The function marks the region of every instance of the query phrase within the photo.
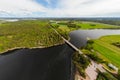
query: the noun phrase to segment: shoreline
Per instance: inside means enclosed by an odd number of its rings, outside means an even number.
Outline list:
[[[16,47],[9,49],[6,50],[2,52],[0,52],[0,55],[2,55],[6,53],[11,52],[15,50],[26,49],[41,49],[48,48],[61,45],[65,44],[65,42],[61,43],[60,43],[48,46],[44,46],[32,47]]]

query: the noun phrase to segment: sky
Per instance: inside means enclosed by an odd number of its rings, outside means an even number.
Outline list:
[[[0,17],[120,17],[120,0],[0,0]]]

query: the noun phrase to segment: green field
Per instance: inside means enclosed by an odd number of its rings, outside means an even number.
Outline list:
[[[10,22],[6,22],[1,24],[0,27],[0,53],[4,52],[11,49],[18,48],[27,48],[40,47],[40,48],[53,46],[55,45],[62,44],[63,42],[63,41],[60,37],[60,36],[55,33],[49,26],[51,26],[48,23],[48,21],[32,20],[22,20],[24,21]]]
[[[81,21],[71,21],[72,23],[76,25],[79,29],[118,29],[119,28],[120,30],[120,26],[112,25],[101,23],[95,22]],[[69,22],[70,21],[55,21],[51,23],[53,24],[52,25],[58,27],[63,26],[64,27],[68,26]],[[72,27],[75,28],[77,27]],[[56,25],[57,25],[58,26],[56,26]],[[69,28],[70,28],[70,27],[69,26]]]
[[[120,42],[120,35],[110,35],[108,36],[104,36],[96,40],[94,40],[94,42],[93,46],[95,50],[99,52],[101,57],[111,63],[115,65],[120,68],[120,48],[113,45],[112,44],[112,43],[119,42]]]
[[[64,38],[68,39],[69,38],[69,34],[71,31],[77,30],[77,28],[74,28],[74,27],[68,27],[67,24],[66,24],[67,22],[65,21],[65,22],[62,21],[62,22],[60,22],[60,24],[59,23],[51,23],[51,25],[54,29],[56,29]],[[62,23],[63,22],[63,23]]]
[[[66,38],[68,38],[68,36],[69,32],[75,30],[79,29],[83,29],[100,28],[117,28],[118,26],[109,25],[100,23],[86,22],[72,21],[74,22],[64,21],[58,21],[52,22],[50,25],[48,20],[19,20],[21,21],[11,22],[1,22],[0,25],[0,53],[3,52],[4,52],[11,49],[18,48],[27,48],[40,47],[40,48],[53,46],[58,44],[62,44],[64,42],[60,37],[60,36],[55,33],[49,26],[52,25],[52,27],[56,29],[60,34]]]
[[[106,24],[94,22],[85,22],[81,21],[83,22],[76,22],[77,25],[81,26],[81,29],[102,29],[100,28],[106,29],[111,28],[109,29],[116,28],[120,28],[120,26],[118,26]]]

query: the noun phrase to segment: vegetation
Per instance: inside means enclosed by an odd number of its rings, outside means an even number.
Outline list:
[[[83,29],[113,29],[120,28],[120,26],[110,25],[101,23],[93,22],[76,22],[77,25],[82,27],[80,28]]]
[[[67,21],[67,26],[70,28],[74,28],[78,29],[82,27],[78,25],[76,25],[73,21],[69,21],[68,23]]]
[[[83,21],[76,21],[72,20],[74,21],[70,20],[72,21],[67,20],[65,21],[55,21],[51,23],[53,27],[54,25],[55,29],[57,27],[58,28],[60,26],[65,26],[69,28],[70,29],[118,29],[119,28],[120,30],[120,26],[107,24],[95,22]]]
[[[107,72],[102,72],[104,73],[100,72],[99,73],[96,80],[119,80],[114,77],[114,76]]]
[[[94,51],[93,48],[94,41],[92,40],[88,40],[87,42],[87,46],[86,44],[85,48],[82,49],[82,52],[87,56],[94,61],[98,63],[104,63],[104,61],[98,56],[97,52]]]
[[[74,21],[70,20],[72,21],[67,20],[65,21],[53,21],[50,23],[52,27],[56,29],[60,34],[66,38],[68,38],[68,36],[69,32],[74,30],[81,29],[103,29],[101,28],[108,29],[113,29],[120,28],[120,26],[110,25],[101,23],[93,22],[88,22],[78,21]]]
[[[105,63],[104,66],[106,66],[107,70],[111,72],[112,71],[114,72],[112,68],[111,70],[108,66],[108,63],[112,63],[113,64],[119,68],[120,68],[119,62],[120,62],[119,58],[120,56],[120,52],[119,54],[120,50],[119,46],[120,40],[120,35],[110,35],[108,36],[104,36],[96,40],[89,40],[87,41],[87,45],[82,49],[83,53],[88,56],[88,57],[96,62],[101,63]],[[114,74],[106,73],[108,72],[104,73],[99,73],[97,80],[111,80],[109,79],[113,80],[117,80],[118,79],[119,80],[120,76],[119,78],[120,74],[118,70],[117,79],[112,75]],[[106,61],[103,61],[104,60]]]
[[[101,39],[101,38],[97,40],[88,40],[87,45],[88,46],[83,47],[84,49],[83,48],[83,53],[85,53],[85,55],[94,61],[98,63],[104,63],[108,65],[108,63],[111,63],[120,68],[120,52],[119,54],[120,50],[120,36],[114,36],[116,37],[112,37],[109,39],[110,38]],[[67,36],[70,31],[77,29],[116,29],[120,28],[120,26],[116,25],[105,24],[103,23],[93,22],[83,21],[85,22],[81,21],[57,21],[57,23],[52,23],[52,26],[58,30],[60,34],[62,34],[64,37]],[[73,62],[75,65],[81,76],[85,77],[85,70],[89,64],[90,62],[88,61],[87,63],[88,58],[84,57],[84,56],[77,53],[76,52],[73,56]],[[98,78],[97,80],[117,80],[115,77],[110,74],[106,72],[107,73],[99,73]]]
[[[87,46],[86,44],[85,49],[90,50],[94,49],[93,48],[93,45],[94,41],[92,40],[88,40],[87,42]]]
[[[94,61],[99,63],[103,63],[104,61],[99,57],[95,54],[89,53],[91,54],[86,54],[88,57]]]
[[[111,44],[113,43],[117,42],[115,41],[120,42],[120,35],[110,35],[108,36],[104,36],[96,40],[94,40],[94,45],[93,43],[94,50],[96,50],[99,54],[100,57],[109,62],[113,64],[119,68],[120,68],[120,48],[113,45]]]
[[[55,31],[54,31],[49,27],[50,25],[49,26],[48,21],[32,20],[22,20],[24,21],[10,22],[2,23],[0,26],[0,53],[4,52],[11,49],[18,48],[22,48],[27,47],[25,48],[41,47],[49,47],[55,45],[60,44],[64,42],[59,35],[56,34]]]
[[[118,70],[117,79],[120,80],[120,69]]]
[[[87,58],[83,56],[85,55],[82,55],[77,52],[75,53],[74,53],[72,58],[73,62],[75,65],[81,76],[85,77],[85,70],[89,64],[90,62],[91,61]]]
[[[105,20],[93,20],[91,21],[102,23],[114,25],[116,25],[120,26],[120,20],[118,19],[105,19],[107,20],[103,19]]]
[[[120,42],[116,42],[112,43],[112,45],[114,45],[120,48]]]
[[[56,28],[56,30],[57,28],[59,32],[59,27],[63,26],[62,27],[62,28],[65,27],[67,27],[67,29],[65,34],[63,31],[61,34],[64,35],[64,33],[66,37],[66,33],[67,33],[68,33],[73,30],[80,29],[116,29],[120,28],[120,26],[118,26],[106,24],[94,22],[90,22],[86,21],[88,22],[82,21],[74,21],[70,20],[72,21],[67,20],[65,21],[55,21],[51,22],[52,27]]]
[[[53,30],[49,28],[50,24],[48,24],[48,21],[32,20],[23,20],[25,21],[9,22],[5,22],[0,24],[0,52],[3,52],[9,49],[15,48],[18,47],[45,47],[55,45],[61,43],[63,43],[63,41]],[[90,28],[92,27],[88,27],[91,26],[95,28],[96,28],[97,23],[87,23],[76,21],[77,22],[73,21],[58,21],[56,22],[51,23],[52,27],[53,27],[63,36],[68,39],[69,37],[68,35],[70,31],[75,30],[79,28],[84,29]],[[90,26],[85,26],[87,25],[90,24],[88,25]],[[83,25],[78,25],[81,24]],[[101,25],[103,24],[98,24]]]
[[[107,24],[113,25],[117,25],[120,26],[120,18],[82,18],[84,19],[80,19],[82,22],[83,21],[89,22],[87,21],[92,22],[97,22]],[[76,18],[76,21],[78,21],[80,20],[79,19],[77,20]]]
[[[57,20],[56,22],[52,22],[51,25],[51,26],[57,30],[64,38],[68,39],[69,37],[69,32],[74,30],[78,29],[75,24],[71,23],[73,22],[64,21],[60,21],[58,22]]]

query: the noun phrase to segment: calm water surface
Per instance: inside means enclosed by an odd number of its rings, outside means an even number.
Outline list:
[[[49,48],[41,49],[24,49],[16,50],[12,52],[7,53],[2,55],[0,55],[0,80],[70,80],[71,78],[71,56],[73,52],[73,50],[65,44],[63,45]]]
[[[114,30],[104,29],[106,30],[101,29],[97,30],[98,29],[95,29],[91,30],[77,30],[70,33],[71,42],[77,47],[78,47],[78,48],[86,45],[87,39],[88,38],[92,39],[96,39],[102,36],[109,35],[120,35],[120,30]]]
[[[71,71],[71,57],[74,51],[66,44],[62,45],[48,48],[40,49],[23,49],[17,50],[0,55],[0,80],[72,80]],[[70,33],[71,41],[75,46],[80,47],[85,45],[88,37],[93,39],[98,38],[101,36],[115,34],[120,34],[120,30],[78,30]]]

